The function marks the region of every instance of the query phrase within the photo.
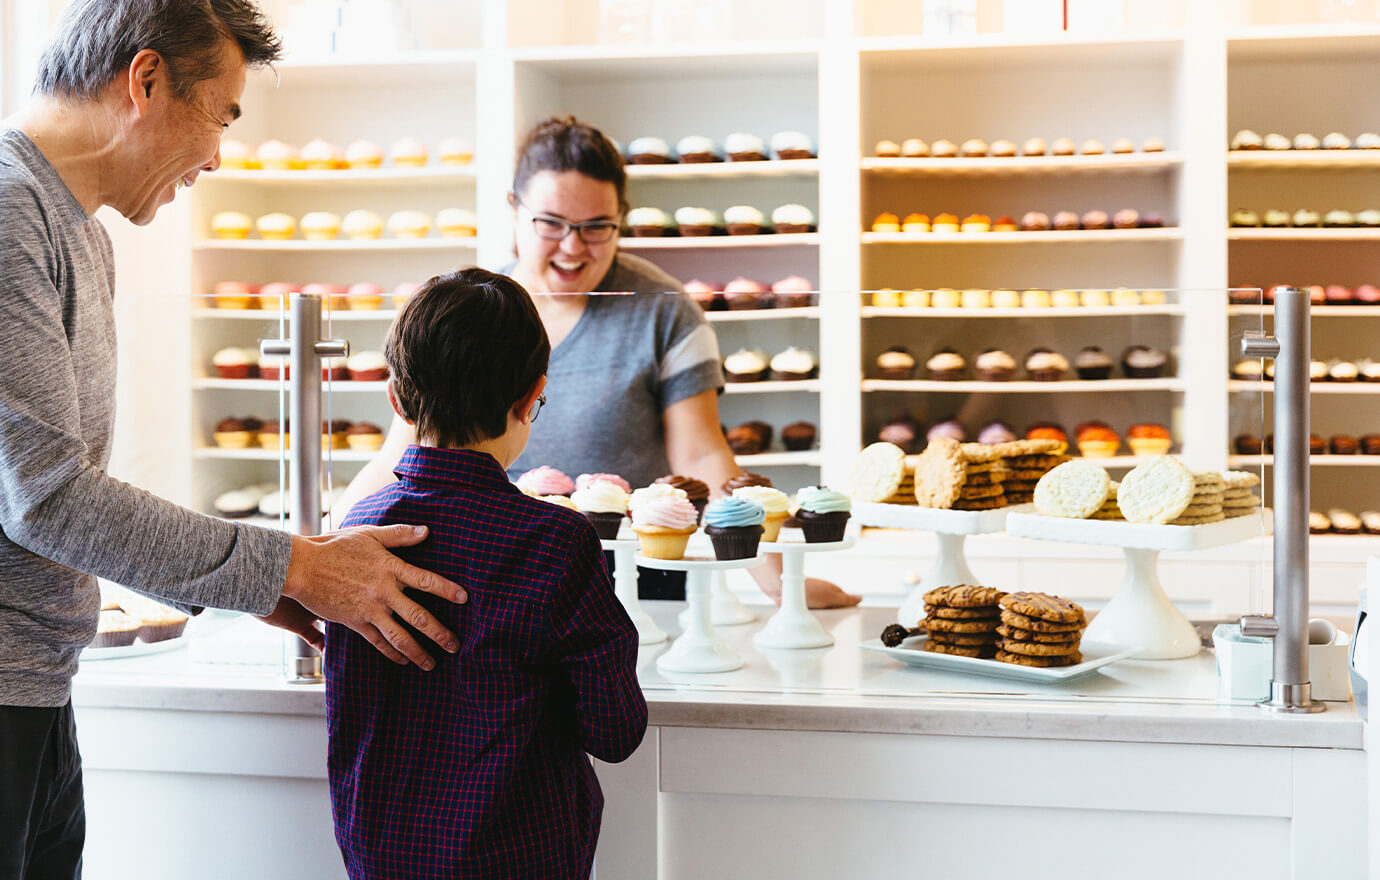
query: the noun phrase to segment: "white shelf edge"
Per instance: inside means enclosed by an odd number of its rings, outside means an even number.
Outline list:
[[[864,157],[860,164],[861,171],[884,175],[931,176],[981,176],[1085,174],[1129,172],[1154,173],[1178,167],[1184,163],[1182,152],[1170,152],[1092,155],[1088,156],[1043,156],[955,158],[896,158]]]
[[[595,44],[511,47],[506,52],[516,62],[609,62],[690,60],[724,58],[740,59],[745,56],[772,57],[817,55],[822,42],[813,40],[745,40],[657,45],[645,43],[623,45],[613,44]]]
[[[1227,155],[1228,169],[1250,171],[1296,171],[1350,169],[1368,169],[1380,167],[1380,150],[1323,150],[1228,150]]]
[[[1316,454],[1309,456],[1309,466],[1345,466],[1380,467],[1380,455],[1365,455],[1361,454],[1349,455]],[[1273,466],[1273,455],[1229,455],[1227,461],[1229,467]]]
[[[1045,318],[1066,317],[1071,318],[1157,316],[1184,316],[1185,310],[1183,305],[1168,304],[1160,306],[1058,307],[978,308],[891,307],[862,306],[861,317],[970,318]]]
[[[276,310],[254,309],[222,309],[211,307],[202,307],[193,309],[193,319],[203,321],[232,320],[278,322],[280,318],[291,321],[287,313]],[[347,309],[323,310],[323,320],[349,322],[391,322],[397,316],[397,311],[392,309],[353,310]]]
[[[697,236],[639,237],[626,236],[618,238],[618,246],[622,249],[635,250],[690,249],[752,248],[767,247],[816,246],[820,243],[819,233],[796,233],[791,234],[727,235]]]
[[[1186,384],[1183,380],[1175,378],[1153,379],[1066,380],[1045,382],[1021,380],[1003,381],[976,381],[898,380],[864,379],[860,385],[863,392],[907,391],[949,393],[1117,393],[1138,392],[1183,392]]]
[[[865,36],[856,38],[857,47],[864,56],[904,52],[925,53],[1014,50],[1025,49],[1076,52],[1080,50],[1097,51],[1109,47],[1144,47],[1163,48],[1183,42],[1185,34],[1180,30],[1160,30],[1134,34],[1107,35],[1059,34],[1037,39],[1009,36],[1005,34],[965,35],[958,38],[939,38],[908,35],[896,36]]]
[[[239,460],[246,461],[263,461],[276,462],[283,458],[283,451],[275,449],[254,448],[239,450],[214,447],[197,447],[192,450],[193,460],[214,461]],[[359,463],[367,462],[373,459],[378,453],[348,449],[323,451],[323,464],[329,456],[331,461]]]
[[[197,390],[220,390],[276,392],[287,387],[278,380],[198,378],[192,381],[192,389]],[[384,393],[388,382],[354,381],[346,380],[329,383],[330,393]]]
[[[1310,394],[1327,394],[1380,395],[1380,382],[1336,382],[1325,381],[1309,383]],[[1248,393],[1273,393],[1274,389],[1272,382],[1233,379],[1228,382],[1229,392]]]
[[[818,319],[820,315],[819,306],[802,307],[716,311],[705,311],[705,318],[712,323],[729,323],[792,319]]]
[[[401,168],[318,170],[265,170],[221,169],[198,179],[197,184],[248,184],[268,186],[318,186],[348,184],[359,185],[440,184],[458,182],[474,182],[478,177],[476,168],[473,164],[461,166],[433,165],[417,168]]]
[[[1227,237],[1229,241],[1292,241],[1296,242],[1343,241],[1380,241],[1380,228],[1311,227],[1307,228],[1272,228],[1232,227],[1228,229]]]
[[[361,252],[464,250],[475,250],[479,246],[477,237],[461,238],[429,238],[417,239],[335,240],[317,241],[297,239],[283,241],[254,239],[202,239],[192,242],[193,251],[252,251],[285,253],[304,252]]]
[[[1315,317],[1341,317],[1380,316],[1380,304],[1375,305],[1315,306],[1310,307],[1310,316]],[[1236,304],[1228,306],[1228,314],[1234,316],[1273,317],[1273,306],[1246,305]]]
[[[821,385],[820,380],[816,379],[780,381],[773,380],[753,382],[725,383],[725,394],[795,393],[819,393]]]
[[[739,465],[765,467],[788,466],[817,467],[821,465],[821,453],[817,450],[793,452],[789,451],[771,452],[747,455],[735,455],[735,460]]]
[[[626,165],[625,169],[630,180],[683,180],[799,177],[816,176],[819,172],[821,162],[817,159],[800,159],[796,160],[782,160],[699,163],[682,163],[658,165]]]
[[[949,233],[861,232],[861,244],[911,244],[934,245],[963,244],[1009,244],[1110,243],[1174,241],[1182,240],[1184,233],[1177,227],[1158,227],[1160,228],[1020,232]]]

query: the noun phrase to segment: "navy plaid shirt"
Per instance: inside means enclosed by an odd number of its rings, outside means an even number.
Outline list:
[[[431,672],[391,663],[359,635],[341,625],[328,625],[325,657],[330,786],[336,835],[351,880],[423,878],[589,878],[604,800],[587,754],[612,763],[628,758],[644,736],[648,711],[635,674],[638,634],[614,594],[596,533],[581,514],[522,495],[493,457],[480,452],[411,446],[395,471],[400,481],[357,504],[343,525],[422,524],[431,530],[427,542],[397,552],[402,559],[460,583],[470,594],[462,606],[425,594],[409,593],[459,636],[461,647],[455,656],[431,646],[438,665]]]

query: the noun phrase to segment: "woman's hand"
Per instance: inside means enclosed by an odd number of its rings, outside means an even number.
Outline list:
[[[835,584],[824,579],[807,577],[805,584],[807,607],[814,609],[847,608],[858,605],[863,600],[861,596],[847,593]]]

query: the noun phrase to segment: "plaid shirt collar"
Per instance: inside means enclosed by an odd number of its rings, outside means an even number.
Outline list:
[[[465,449],[446,449],[413,444],[406,450],[394,472],[399,479],[418,484],[521,494],[519,489],[510,481],[505,471],[491,454]]]

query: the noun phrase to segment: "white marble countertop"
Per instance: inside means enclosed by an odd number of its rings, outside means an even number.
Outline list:
[[[893,609],[864,608],[816,613],[837,642],[833,647],[800,651],[761,651],[750,640],[775,607],[750,606],[760,617],[754,624],[719,629],[733,649],[747,661],[739,671],[704,675],[662,674],[653,662],[667,644],[644,647],[637,663],[653,725],[1080,740],[1362,749],[1363,724],[1351,703],[1328,703],[1328,712],[1307,716],[1276,716],[1245,703],[1219,701],[1214,657],[1208,652],[1180,661],[1122,661],[1085,678],[1062,685],[1041,685],[910,667],[888,657],[858,649],[857,644],[875,638],[894,615]],[[235,655],[272,664],[280,652],[277,633],[250,619],[239,619],[195,639],[191,647],[143,657],[83,663],[73,688],[77,707],[176,710],[260,714],[324,715],[324,687],[286,684],[274,665],[229,665],[207,660]],[[643,607],[673,636],[681,631],[676,618],[684,603],[646,602]]]

